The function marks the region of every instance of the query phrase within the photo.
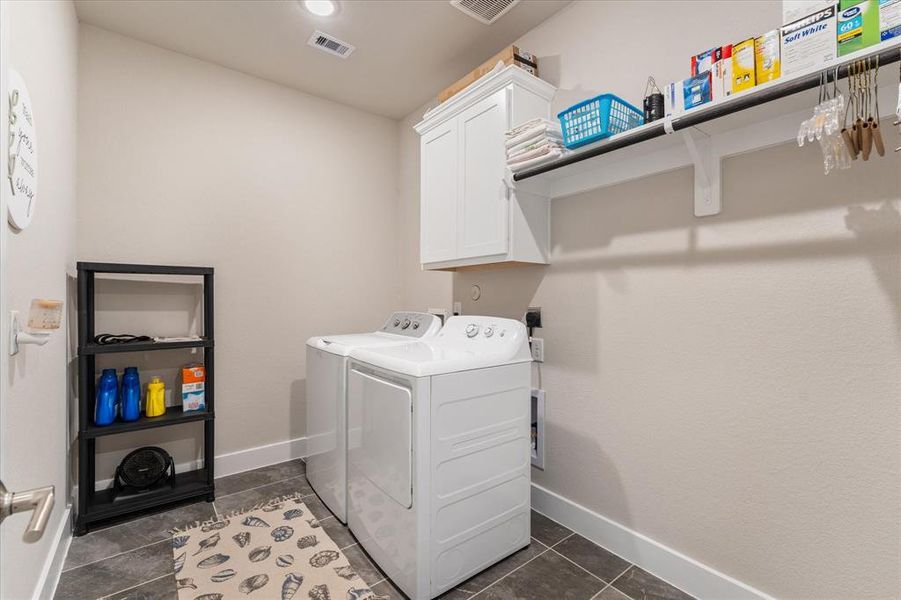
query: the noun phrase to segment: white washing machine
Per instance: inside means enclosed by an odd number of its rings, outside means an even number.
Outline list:
[[[380,330],[370,333],[313,337],[306,342],[306,407],[307,445],[306,478],[320,498],[343,524],[347,522],[346,482],[347,442],[346,374],[349,353],[355,348],[388,346],[432,338],[440,331],[441,321],[436,315],[416,312],[395,312]]]
[[[450,318],[436,338],[389,347],[352,350],[348,374],[348,416],[350,428],[361,432],[348,445],[348,522],[352,533],[393,582],[413,600],[431,599],[530,543],[530,418],[531,360],[525,326],[517,321],[491,317],[461,316]]]

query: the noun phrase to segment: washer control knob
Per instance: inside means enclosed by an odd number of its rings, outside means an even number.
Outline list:
[[[399,319],[395,319],[393,323],[394,328],[395,327],[397,327],[400,325],[400,321]]]
[[[412,328],[415,330],[419,328],[420,327],[420,323],[417,321],[416,321],[412,323]]]
[[[479,333],[479,327],[476,323],[472,323],[467,326],[465,331],[468,338],[473,338]]]
[[[402,329],[406,329],[410,326],[411,322],[410,319],[404,319],[404,320],[401,326]]]
[[[484,335],[486,338],[490,338],[494,334],[494,330],[493,327],[489,326],[490,327],[486,327],[484,331]]]

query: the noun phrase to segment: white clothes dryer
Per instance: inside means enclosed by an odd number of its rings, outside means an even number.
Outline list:
[[[356,432],[348,442],[348,516],[350,529],[368,553],[401,590],[413,600],[431,599],[530,543],[530,422],[531,358],[525,326],[519,321],[491,317],[452,316],[435,339],[387,347],[352,350],[348,374],[348,428]]]
[[[440,318],[432,314],[415,312],[395,312],[380,330],[369,333],[311,337],[306,344],[306,409],[307,443],[306,477],[315,492],[341,522],[347,523],[346,480],[347,442],[346,376],[349,352],[356,348],[373,348],[402,344],[410,341],[430,339],[437,335],[441,326]]]

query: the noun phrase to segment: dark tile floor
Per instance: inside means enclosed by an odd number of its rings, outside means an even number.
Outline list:
[[[305,478],[304,462],[297,460],[218,479],[216,503],[199,502],[116,524],[73,540],[55,596],[56,600],[177,600],[168,530],[242,509],[280,495],[300,492],[311,512],[319,518],[325,530],[344,552],[355,569],[377,594],[396,600],[405,599],[359,546],[350,531],[335,518],[313,493]],[[532,544],[442,595],[439,600],[691,600],[690,596],[542,515],[532,511]]]

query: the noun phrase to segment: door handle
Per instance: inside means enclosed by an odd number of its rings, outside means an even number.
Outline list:
[[[8,491],[0,481],[0,524],[8,516],[16,513],[34,511],[25,532],[24,537],[25,542],[35,542],[41,538],[52,511],[54,503],[54,486],[47,486],[16,493]]]

